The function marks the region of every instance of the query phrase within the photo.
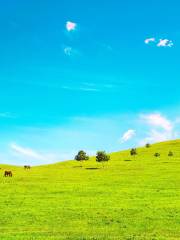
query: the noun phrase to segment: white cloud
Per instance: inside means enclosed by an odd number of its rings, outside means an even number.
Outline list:
[[[159,113],[151,113],[153,114],[140,115],[141,119],[145,120],[149,125],[161,128],[167,131],[171,131],[173,127],[173,125],[170,120],[169,120],[165,117],[163,116]]]
[[[158,42],[158,44],[155,38],[153,37],[154,38],[149,38],[145,39],[145,44],[149,44],[152,43],[156,44],[157,47],[172,47],[174,45],[172,41],[173,40],[164,39],[160,39]]]
[[[172,47],[174,45],[172,41],[167,39],[160,39],[157,45],[159,47]]]
[[[30,157],[34,159],[40,160],[44,159],[44,156],[32,149],[23,147],[19,145],[18,145],[15,143],[11,143],[10,146],[11,150],[12,150],[17,154],[22,155],[28,157]]]
[[[77,23],[71,22],[72,21],[67,21],[66,24],[66,29],[68,32],[76,30],[77,27]]]
[[[120,140],[121,144],[122,143],[126,142],[131,139],[136,135],[136,131],[132,129],[130,129],[124,133]]]
[[[152,42],[155,42],[155,38],[147,38],[146,40],[145,38],[145,43],[148,44]]]
[[[151,129],[147,135],[149,135],[141,141],[140,140],[140,145],[145,145],[146,143],[150,143],[161,142],[166,141],[172,139],[174,139],[172,138],[176,135],[172,133],[174,132],[169,131],[171,132],[167,131],[160,131],[155,129]]]
[[[174,130],[174,123],[161,114],[159,113],[151,113],[153,114],[140,115],[140,117],[145,123],[146,124],[150,126],[150,128],[147,134],[147,137],[140,141],[140,145],[144,145],[145,143],[150,142],[150,143],[166,141],[172,139],[176,137],[176,133]]]

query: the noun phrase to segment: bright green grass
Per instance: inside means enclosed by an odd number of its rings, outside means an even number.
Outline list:
[[[7,239],[15,240],[44,239],[69,239],[74,240],[97,239],[101,240],[112,239],[140,239],[144,240],[148,239],[180,239],[180,140],[152,145],[149,149],[144,148],[138,149],[138,155],[130,158],[129,151],[120,152],[111,154],[111,160],[104,169],[92,159],[85,163],[81,169],[78,162],[72,161],[38,167],[33,167],[30,171],[25,170],[21,167],[14,167],[1,165],[0,190],[0,240]],[[3,173],[5,169],[11,169],[14,174],[13,178],[4,178]],[[174,157],[166,157],[170,149],[174,152]],[[155,152],[160,152],[162,157],[156,158],[153,156]],[[100,169],[88,169],[86,168],[96,168]]]

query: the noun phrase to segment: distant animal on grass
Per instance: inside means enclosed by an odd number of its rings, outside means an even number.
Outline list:
[[[12,171],[5,171],[4,173],[4,177],[12,177]]]
[[[28,169],[27,170],[31,168],[29,165],[26,165],[25,164],[24,169]]]

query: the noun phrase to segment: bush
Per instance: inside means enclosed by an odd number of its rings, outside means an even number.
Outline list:
[[[148,143],[144,146],[147,148],[150,148],[151,145]]]
[[[171,157],[173,156],[173,152],[171,151],[169,151],[168,156]]]
[[[87,155],[85,151],[82,150],[81,149],[75,157],[75,160],[81,162],[89,160],[89,156]]]
[[[160,153],[155,153],[154,156],[156,157],[160,157]]]
[[[137,155],[137,151],[136,148],[132,148],[130,152],[130,155],[133,156]]]
[[[110,156],[105,153],[107,152],[103,151],[98,151],[96,155],[96,161],[102,163],[104,168],[104,162],[108,162],[110,160]]]

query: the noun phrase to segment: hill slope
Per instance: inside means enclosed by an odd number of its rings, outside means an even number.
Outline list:
[[[0,190],[0,239],[16,240],[43,239],[70,239],[74,240],[78,239],[143,239],[180,239],[180,140],[153,144],[150,148],[139,148],[137,156],[131,157],[128,151],[119,152],[111,154],[111,160],[104,169],[92,158],[81,168],[77,162],[71,161],[37,167],[33,167],[30,171],[25,170],[21,167],[14,167],[1,165]],[[9,169],[13,171],[13,178],[4,178],[3,173],[5,169]],[[155,152],[162,153],[158,159],[153,156]],[[170,150],[174,153],[173,157],[166,156]]]

